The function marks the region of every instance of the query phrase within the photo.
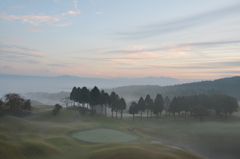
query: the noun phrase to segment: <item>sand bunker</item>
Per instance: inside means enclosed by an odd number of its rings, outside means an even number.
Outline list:
[[[71,136],[79,139],[84,141],[98,143],[121,143],[134,141],[140,138],[141,137],[132,134],[117,130],[111,129],[93,129],[91,130],[78,132],[71,135]]]

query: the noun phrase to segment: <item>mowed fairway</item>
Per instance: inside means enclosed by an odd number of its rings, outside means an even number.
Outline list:
[[[37,111],[42,113],[23,119],[11,116],[5,116],[0,118],[0,159],[32,159],[36,158],[53,159],[73,159],[77,158],[86,159],[118,159],[122,158],[127,159],[160,159],[204,159],[202,157],[189,151],[186,149],[178,149],[170,147],[168,143],[151,143],[151,141],[158,138],[157,134],[160,135],[159,131],[159,127],[154,128],[156,124],[161,124],[161,122],[149,122],[150,125],[146,126],[146,123],[132,122],[128,121],[128,119],[118,120],[98,114],[91,116],[87,113],[84,117],[78,111],[70,109],[63,109],[55,116],[53,116],[51,110],[41,111],[41,107],[39,106]],[[174,146],[174,142],[170,145]]]
[[[140,138],[141,137],[132,134],[117,130],[109,129],[94,129],[92,130],[84,131],[75,133],[71,135],[71,136],[79,139],[84,141],[96,143],[122,143],[134,141]]]

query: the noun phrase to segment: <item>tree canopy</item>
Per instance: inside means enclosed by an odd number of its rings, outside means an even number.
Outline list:
[[[5,95],[4,95],[2,99],[0,101],[0,113],[1,115],[8,114],[16,115],[21,112],[24,111],[31,111],[32,109],[31,102],[30,100],[26,100],[18,94],[16,93],[10,93]]]

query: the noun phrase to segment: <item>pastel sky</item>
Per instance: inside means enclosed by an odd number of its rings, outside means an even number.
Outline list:
[[[120,77],[137,78],[151,76],[157,77],[162,76],[176,78],[182,80],[186,79],[195,80],[215,79],[224,77],[240,75],[240,0],[68,0],[0,0],[0,74],[10,74],[42,76],[50,76],[69,75],[83,77],[110,78]]]

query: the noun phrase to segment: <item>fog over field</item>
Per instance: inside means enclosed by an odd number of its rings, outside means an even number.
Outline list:
[[[70,92],[74,86],[81,87],[85,86],[89,88],[94,88],[92,87],[97,86],[102,89],[107,89],[115,87],[123,86],[136,85],[156,85],[163,86],[179,84],[182,83],[178,80],[173,78],[165,77],[157,77],[135,78],[130,79],[126,78],[103,79],[95,78],[82,78],[74,76],[66,76],[68,75],[54,77],[34,76],[28,76],[12,75],[0,74],[0,88],[1,86],[0,94],[1,96],[5,94],[14,92],[19,93],[27,93],[31,92],[35,93],[37,92],[54,93],[58,93],[62,91]]]
[[[240,36],[240,0],[62,0],[0,0],[0,159],[136,159],[240,159]]]

